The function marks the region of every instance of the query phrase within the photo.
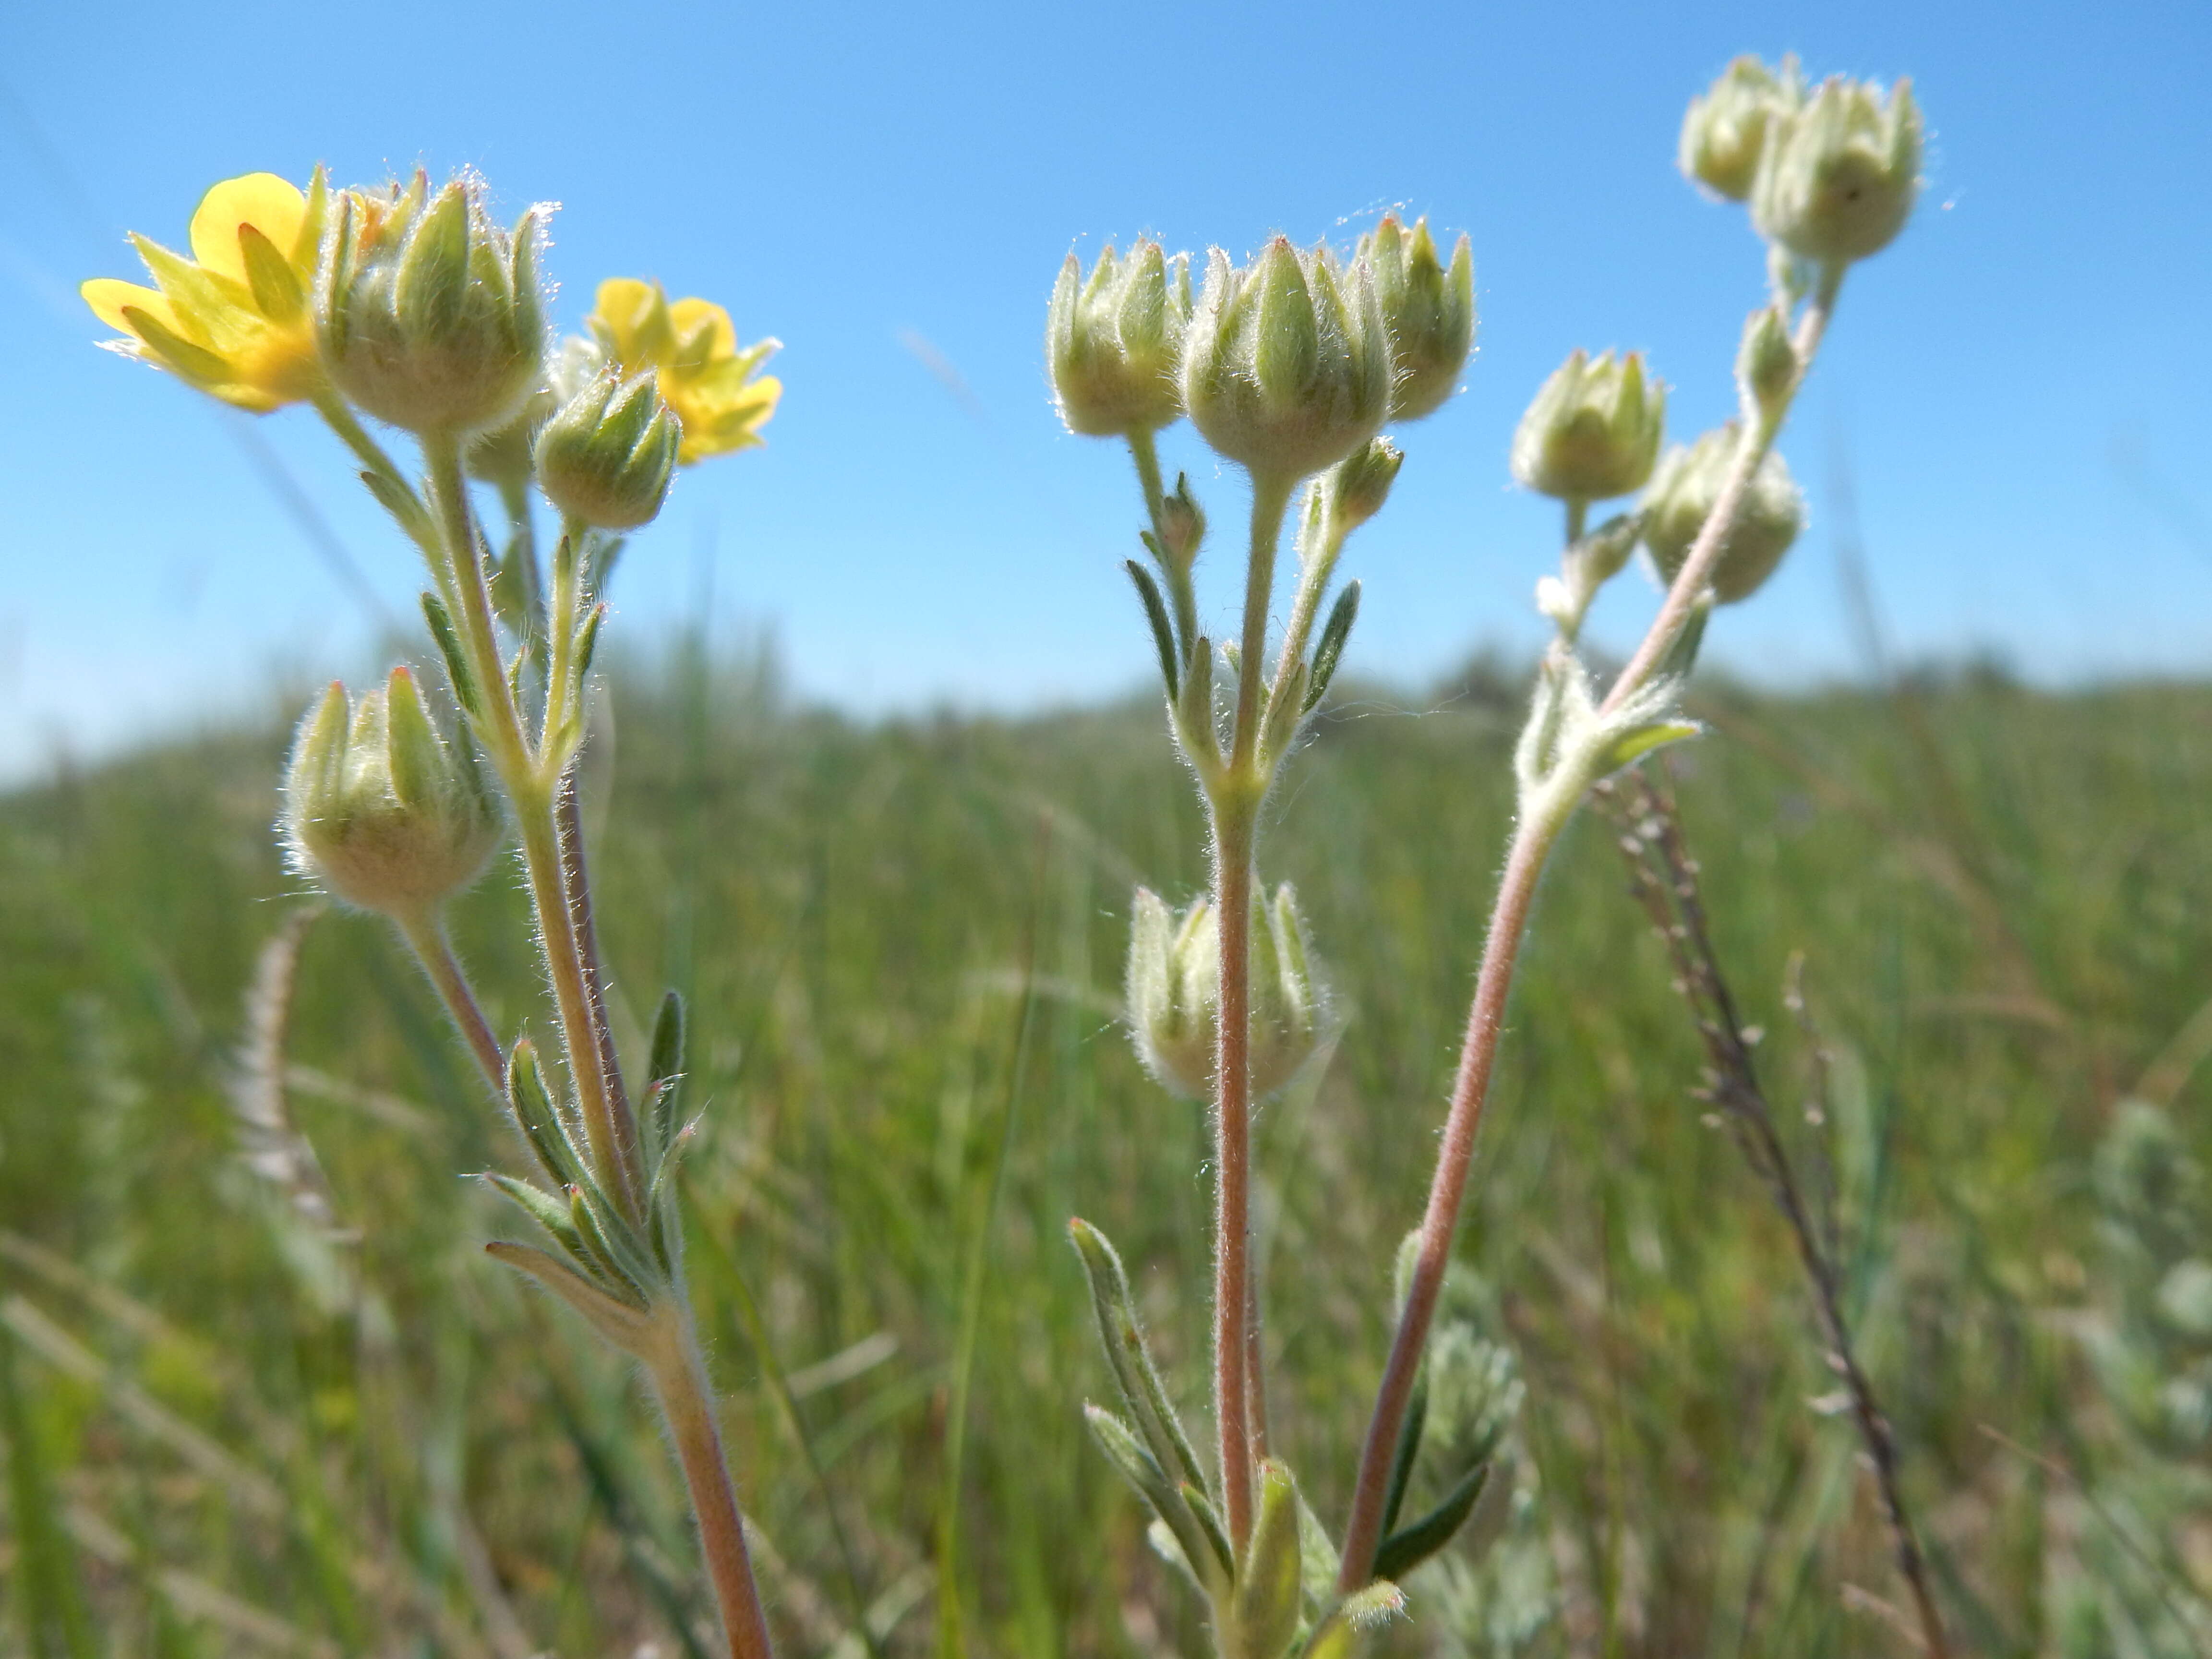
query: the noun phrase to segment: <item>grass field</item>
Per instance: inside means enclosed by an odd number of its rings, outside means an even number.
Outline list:
[[[631,1014],[676,985],[695,1014],[692,1273],[775,1615],[791,1653],[860,1656],[862,1606],[891,1654],[1113,1655],[1196,1650],[1193,1605],[1147,1552],[1136,1504],[1086,1443],[1078,1404],[1108,1389],[1065,1219],[1084,1214],[1117,1241],[1193,1414],[1202,1404],[1207,1200],[1202,1116],[1146,1081],[1115,1024],[1129,891],[1140,880],[1180,899],[1200,882],[1198,810],[1150,705],[1013,720],[913,719],[867,726],[782,704],[765,674],[677,650],[674,668],[623,677],[597,868],[611,965]],[[366,918],[325,915],[303,934],[284,1052],[286,1127],[240,1130],[240,1043],[258,955],[303,902],[268,832],[285,732],[270,727],[156,750],[0,799],[0,1439],[8,1452],[0,1652],[57,1655],[682,1653],[703,1611],[678,1489],[623,1369],[476,1248],[520,1225],[460,1176],[517,1158],[407,959]],[[1674,768],[1727,962],[1804,1154],[1832,1158],[1850,1304],[1962,1647],[1977,1654],[2185,1655],[2212,1632],[2212,1308],[2187,1301],[2212,1228],[2184,1149],[2212,1150],[2197,1062],[2212,1045],[2212,687],[2160,686],[2048,696],[1972,675],[1881,696],[1706,696],[1714,731]],[[1426,1569],[1397,1650],[1607,1656],[1907,1654],[1880,1516],[1818,1346],[1787,1235],[1728,1139],[1700,1123],[1698,1043],[1602,819],[1583,815],[1542,894],[1462,1241],[1464,1304],[1519,1365],[1518,1495],[1489,1567]],[[1334,1049],[1261,1119],[1261,1215],[1276,1433],[1323,1516],[1339,1520],[1389,1325],[1389,1261],[1418,1212],[1504,827],[1518,694],[1477,672],[1431,699],[1342,696],[1278,799],[1262,874],[1296,882],[1334,992]],[[547,1024],[506,870],[463,903],[459,931],[500,1026]],[[1796,952],[1817,1041],[1783,1006]],[[1825,1128],[1794,1122],[1824,1075]]]

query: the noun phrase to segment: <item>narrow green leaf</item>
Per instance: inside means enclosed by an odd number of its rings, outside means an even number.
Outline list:
[[[1397,1443],[1381,1524],[1382,1532],[1386,1537],[1397,1523],[1425,1430],[1430,1385],[1425,1357],[1417,1373]]]
[[[428,629],[438,648],[457,702],[472,719],[481,721],[484,707],[458,634],[444,603],[435,593],[426,592],[422,594],[422,605]],[[375,474],[365,472],[361,475],[374,492],[378,488]]]
[[[1155,1366],[1136,1316],[1127,1274],[1117,1252],[1103,1233],[1079,1218],[1071,1218],[1068,1231],[1085,1271],[1103,1345],[1127,1411],[1134,1418],[1154,1458],[1164,1469],[1175,1469],[1177,1480],[1204,1490],[1204,1473]]]
[[[1112,1464],[1144,1498],[1171,1534],[1192,1573],[1203,1585],[1225,1582],[1225,1573],[1219,1567],[1218,1558],[1201,1527],[1160,1467],[1126,1423],[1098,1407],[1086,1402],[1083,1411],[1094,1438]]]
[[[1311,678],[1302,712],[1310,712],[1322,700],[1338,667],[1349,635],[1356,618],[1360,601],[1361,584],[1356,580],[1348,584],[1338,598],[1323,628],[1314,653]]]
[[[307,295],[295,268],[259,229],[250,224],[240,224],[238,234],[249,285],[258,310],[265,317],[278,323],[289,322],[301,315]]]
[[[1664,745],[1700,735],[1704,728],[1697,723],[1686,720],[1657,721],[1630,730],[1609,743],[1599,764],[1600,775],[1610,774]]]
[[[1494,1466],[1486,1460],[1472,1468],[1438,1505],[1422,1518],[1389,1536],[1378,1548],[1374,1570],[1376,1577],[1395,1581],[1442,1549],[1467,1522]]]
[[[679,994],[672,988],[665,993],[658,1011],[650,1045],[647,1073],[647,1118],[653,1153],[664,1156],[671,1145],[685,1066],[686,1036],[684,1004]]]
[[[1168,698],[1173,702],[1180,695],[1180,674],[1172,626],[1165,604],[1152,575],[1136,560],[1125,561],[1125,568],[1137,589],[1153,635]]]

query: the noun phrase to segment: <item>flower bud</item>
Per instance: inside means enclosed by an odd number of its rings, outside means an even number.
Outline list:
[[[471,434],[498,426],[514,416],[538,384],[547,341],[537,264],[546,209],[532,208],[509,234],[489,223],[478,181],[463,178],[431,197],[421,173],[404,191],[391,193],[341,192],[321,274],[317,317],[323,354],[334,383],[349,399],[379,419],[417,433]]]
[[[1801,364],[1785,315],[1771,305],[1753,314],[1747,321],[1735,366],[1739,387],[1748,409],[1769,422],[1778,419],[1796,385]]]
[[[656,375],[651,373],[624,379],[610,368],[584,386],[549,420],[535,443],[535,465],[540,488],[556,509],[598,528],[619,532],[641,526],[658,515],[673,476],[682,437],[681,425],[658,393]]]
[[[1832,76],[1804,103],[1774,118],[1751,193],[1752,217],[1759,232],[1795,256],[1818,264],[1838,264],[1876,253],[1894,238],[1909,216],[1917,192],[1923,123],[1908,81],[1899,81],[1885,103],[1877,85]]]
[[[409,669],[394,668],[386,688],[366,692],[349,710],[343,687],[335,683],[297,734],[285,780],[282,825],[293,866],[345,902],[404,920],[422,915],[477,880],[501,839],[500,811],[483,786],[465,738],[449,745],[431,721]]]
[[[1403,452],[1387,438],[1377,436],[1332,471],[1328,477],[1327,509],[1330,523],[1340,532],[1347,533],[1373,517],[1382,507],[1405,459]]]
[[[1674,446],[1662,461],[1641,507],[1644,541],[1661,574],[1670,583],[1680,572],[1718,499],[1740,442],[1740,427],[1734,422],[1702,435],[1692,446]],[[1747,599],[1767,580],[1806,524],[1803,496],[1778,452],[1770,449],[1753,478],[1712,572],[1711,585],[1719,601],[1730,604]]]
[[[1601,500],[1632,492],[1650,479],[1663,432],[1665,388],[1656,379],[1647,380],[1642,353],[1631,353],[1617,361],[1610,349],[1592,359],[1578,348],[1541,387],[1516,432],[1510,461],[1514,476],[1524,487],[1563,500]]]
[[[1348,456],[1377,433],[1389,412],[1395,365],[1371,269],[1364,261],[1344,268],[1324,246],[1300,254],[1279,236],[1249,266],[1233,269],[1221,250],[1212,250],[1203,291],[1190,322],[1181,366],[1183,406],[1212,447],[1255,473],[1294,480],[1324,470]]]
[[[1391,419],[1416,420],[1434,412],[1451,397],[1471,349],[1476,322],[1471,245],[1466,234],[1458,239],[1449,270],[1442,264],[1424,217],[1408,234],[1395,216],[1386,216],[1370,236],[1362,239],[1358,257],[1371,267],[1380,306],[1391,340],[1395,373]]]
[[[1687,177],[1727,199],[1742,201],[1750,194],[1772,121],[1795,107],[1802,95],[1795,58],[1785,58],[1779,76],[1753,55],[1736,58],[1705,94],[1692,100],[1682,127],[1678,155],[1680,169]]]
[[[1147,1071],[1169,1091],[1191,1099],[1207,1099],[1212,1093],[1219,1001],[1218,920],[1211,902],[1202,897],[1179,915],[1146,888],[1134,893],[1126,995],[1133,1041]],[[1273,1093],[1291,1079],[1316,1048],[1326,994],[1309,961],[1303,924],[1291,885],[1284,884],[1268,901],[1255,894],[1250,960],[1250,1090],[1255,1100]]]
[[[1048,311],[1046,356],[1057,405],[1069,431],[1087,435],[1111,436],[1157,429],[1174,422],[1182,414],[1176,372],[1192,308],[1187,253],[1168,258],[1158,243],[1143,239],[1121,260],[1110,243],[1102,252],[1087,283],[1081,278],[1079,260],[1071,252],[1057,281]]]

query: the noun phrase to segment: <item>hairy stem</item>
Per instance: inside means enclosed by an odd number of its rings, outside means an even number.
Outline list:
[[[1249,1280],[1249,966],[1254,815],[1249,807],[1225,811],[1217,805],[1214,815],[1215,899],[1219,952],[1219,991],[1215,1091],[1216,1158],[1214,1389],[1219,1461],[1231,1540],[1240,1557],[1250,1535],[1255,1494],[1255,1455],[1251,1425],[1251,1357],[1260,1338]]]
[[[1414,1274],[1391,1346],[1363,1449],[1340,1566],[1339,1586],[1348,1594],[1370,1581],[1395,1452],[1444,1278],[1502,1032],[1502,1020],[1534,898],[1550,852],[1579,800],[1579,792],[1546,791],[1539,802],[1528,802],[1515,830],[1485,942],[1443,1137],[1420,1230]],[[1747,494],[1747,488],[1812,366],[1837,298],[1844,266],[1826,267],[1796,332],[1798,367],[1793,383],[1770,417],[1754,418],[1747,407],[1742,441],[1725,486],[1641,644],[1607,696],[1601,712],[1611,712],[1651,680],[1706,586]]]
[[[471,1051],[494,1096],[503,1098],[506,1092],[506,1059],[499,1042],[483,1012],[461,963],[453,951],[441,916],[433,912],[398,919],[401,933],[425,971]]]
[[[713,1402],[692,1334],[688,1306],[672,1305],[665,1312],[671,1324],[662,1352],[651,1362],[651,1376],[687,1486],[699,1531],[702,1551],[717,1599],[732,1659],[772,1659],[773,1647],[744,1536],[743,1524],[728,1471]]]
[[[573,918],[555,802],[556,783],[545,780],[522,726],[501,657],[460,464],[459,443],[447,434],[424,439],[433,497],[440,515],[453,589],[461,601],[457,623],[485,705],[481,733],[514,807],[547,974],[553,986],[567,1060],[600,1183],[635,1218],[639,1213],[642,1183],[635,1169],[635,1133],[626,1133],[607,1091],[590,993]]]
[[[556,806],[562,881],[576,944],[596,1056],[615,1131],[628,1162],[641,1169],[637,1127],[614,1045],[587,870],[577,775],[573,766],[558,787]]]
[[[1737,449],[1717,500],[1671,586],[1652,626],[1601,704],[1601,712],[1610,712],[1648,683],[1682,631],[1700,595],[1709,585],[1755,474],[1778,434],[1790,405],[1809,372],[1832,313],[1845,267],[1839,264],[1825,267],[1793,337],[1798,368],[1788,392],[1771,416],[1762,416],[1747,402]]]

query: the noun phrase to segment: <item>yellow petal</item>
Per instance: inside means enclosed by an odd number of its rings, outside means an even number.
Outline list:
[[[119,279],[101,277],[87,280],[80,285],[81,295],[97,317],[110,326],[134,336],[137,331],[124,315],[126,307],[149,313],[173,331],[179,329],[177,315],[167,297],[155,289]]]
[[[686,367],[700,366],[734,354],[737,336],[726,309],[699,297],[688,297],[672,302],[669,310],[679,365]]]
[[[651,366],[657,359],[653,349],[657,342],[642,337],[662,331],[651,326],[658,319],[665,329],[665,301],[657,285],[636,279],[618,277],[604,280],[597,290],[594,318],[605,326],[615,356],[626,368],[635,369]]]
[[[301,190],[277,175],[258,172],[217,183],[204,195],[191,222],[190,240],[194,256],[202,266],[243,283],[248,278],[237,234],[241,225],[250,224],[279,249],[293,249],[308,207]]]

